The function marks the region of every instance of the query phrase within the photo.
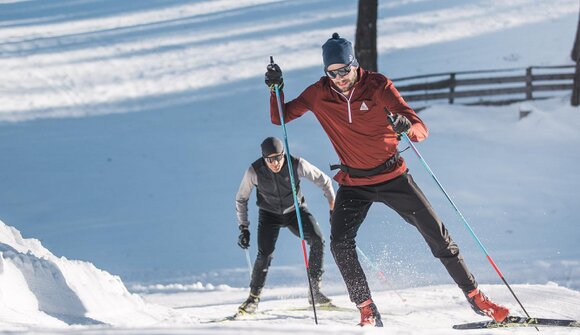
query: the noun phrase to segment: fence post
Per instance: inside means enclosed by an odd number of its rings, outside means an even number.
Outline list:
[[[526,70],[526,100],[531,100],[533,99],[532,90],[532,67],[528,67]]]
[[[456,74],[454,73],[450,73],[450,78],[449,87],[450,91],[449,92],[449,104],[453,104],[454,102],[454,95],[456,84],[456,79],[455,81]]]

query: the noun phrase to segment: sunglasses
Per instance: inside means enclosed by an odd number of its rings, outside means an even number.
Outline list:
[[[264,157],[265,161],[269,163],[272,163],[281,161],[284,157],[284,153],[281,153],[275,156],[269,157]]]
[[[332,70],[327,70],[325,71],[326,75],[333,79],[337,77],[337,75],[340,75],[342,77],[347,75],[351,72],[352,68],[352,66],[350,62],[349,64],[344,67],[338,69]]]

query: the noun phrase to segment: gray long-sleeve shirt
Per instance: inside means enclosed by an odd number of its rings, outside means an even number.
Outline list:
[[[258,176],[253,164],[252,164],[245,173],[236,196],[236,211],[239,225],[249,226],[248,213],[248,201],[254,187],[256,187],[259,193],[260,187],[258,184]],[[325,174],[319,169],[302,158],[297,158],[298,162],[296,169],[299,178],[305,177],[322,190],[329,203],[334,202],[335,195],[331,180],[329,176]],[[293,204],[288,207],[283,209],[283,213],[287,213],[295,209]],[[273,174],[270,170],[269,172]]]

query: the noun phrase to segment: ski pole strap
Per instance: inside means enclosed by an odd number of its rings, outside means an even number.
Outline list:
[[[344,172],[348,174],[352,177],[367,177],[377,175],[386,172],[390,172],[395,169],[399,162],[400,156],[398,152],[392,156],[380,165],[370,169],[362,169],[354,168],[347,166],[343,164],[338,164],[330,165],[330,169],[333,170],[339,169]]]

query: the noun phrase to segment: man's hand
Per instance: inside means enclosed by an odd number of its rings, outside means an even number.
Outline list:
[[[283,78],[282,71],[278,65],[274,63],[270,63],[267,67],[267,71],[265,74],[265,81],[266,85],[270,88],[271,91],[274,91],[274,85],[278,85],[278,89],[282,89],[284,84],[283,82]]]
[[[393,127],[393,130],[398,134],[406,133],[410,129],[412,124],[411,123],[405,116],[400,114],[395,115],[388,118],[389,121]]]
[[[249,248],[250,244],[250,233],[247,226],[240,226],[240,233],[238,239],[238,244],[242,249],[246,249]]]

